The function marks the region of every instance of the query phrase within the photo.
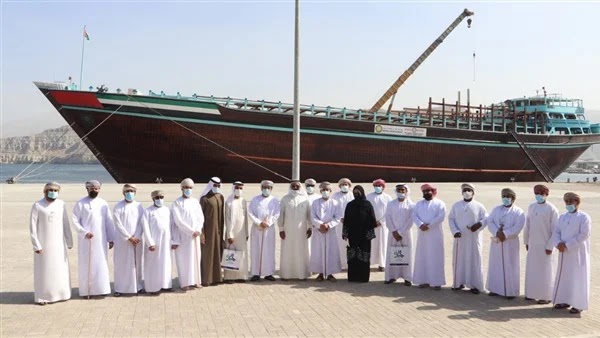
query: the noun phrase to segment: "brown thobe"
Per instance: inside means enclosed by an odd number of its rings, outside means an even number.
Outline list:
[[[223,247],[224,215],[224,197],[220,194],[216,194],[211,191],[200,199],[200,203],[204,214],[204,226],[203,231],[205,238],[205,244],[201,244],[201,279],[204,286],[211,284],[222,282],[221,265],[220,267]]]

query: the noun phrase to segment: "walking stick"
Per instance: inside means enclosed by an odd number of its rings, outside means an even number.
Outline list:
[[[324,235],[324,253],[323,257],[324,265],[324,269],[325,279],[328,275],[327,274],[327,236],[329,232],[328,230]]]
[[[132,245],[133,251],[134,262],[134,266],[135,282],[136,292],[139,291],[138,288],[138,284],[139,282],[137,274],[137,265],[136,250],[136,246],[134,245]]]
[[[560,252],[560,256],[561,258],[560,262],[558,278],[557,278],[555,294],[553,298],[553,304],[556,304],[556,300],[560,282],[562,273],[563,259],[564,255],[563,252]],[[553,308],[554,310],[554,307]]]
[[[262,228],[261,242],[260,247],[259,268],[259,277],[262,276],[262,271],[263,253],[263,249],[264,239],[266,231],[266,228]]]
[[[196,278],[197,278],[196,282],[196,287],[198,287],[199,288],[201,284],[200,273],[199,261],[198,252],[198,238],[199,236],[193,238],[194,242],[195,254],[195,262]]]
[[[455,251],[455,256],[454,273],[454,277],[453,286],[455,290],[457,288],[456,284],[458,263],[459,250],[459,246],[458,239],[460,238],[455,238],[455,244],[456,242]]]
[[[504,296],[507,297],[506,286],[505,266],[504,249],[504,241],[502,241],[501,244],[502,262],[503,274],[504,292]],[[503,231],[503,224],[500,228],[500,231]]]
[[[91,281],[91,262],[92,246],[91,242],[92,238],[89,238],[89,243],[88,262],[88,284],[87,297],[88,301],[90,299]]]

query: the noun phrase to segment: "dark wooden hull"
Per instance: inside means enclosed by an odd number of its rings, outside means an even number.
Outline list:
[[[292,141],[292,116],[288,114],[246,111],[218,106],[219,114],[205,114],[145,107],[122,107],[118,104],[99,103],[96,93],[41,90],[75,131],[84,141],[117,182],[150,183],[161,177],[164,183],[177,183],[187,176],[202,182],[213,176],[218,176],[225,181],[258,182],[264,178],[283,183],[291,175]],[[484,182],[543,181],[542,177],[511,135],[504,133],[427,127],[427,138],[375,134],[373,122],[303,116],[301,120],[301,178],[335,181],[344,176],[358,182],[367,182],[380,177],[392,182],[404,181],[429,182]],[[528,144],[532,145],[556,177],[593,144],[600,142],[600,135],[557,136],[539,135],[522,135]]]

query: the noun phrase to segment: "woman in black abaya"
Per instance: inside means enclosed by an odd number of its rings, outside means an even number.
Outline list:
[[[370,263],[371,241],[375,236],[374,228],[376,227],[376,220],[372,204],[367,200],[364,190],[359,184],[353,190],[354,200],[348,203],[344,214],[343,235],[344,239],[348,239],[349,245],[347,248],[348,272],[348,282],[368,282],[370,275]]]

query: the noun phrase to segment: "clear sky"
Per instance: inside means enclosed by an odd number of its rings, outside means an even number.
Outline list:
[[[475,12],[472,28],[467,29],[466,19],[423,64],[398,92],[395,108],[424,106],[429,98],[455,100],[458,92],[470,88],[472,103],[489,104],[524,95],[532,95],[543,86],[550,92],[583,99],[587,110],[600,110],[600,3],[486,2],[458,3],[411,3],[384,1],[301,1],[301,66],[300,97],[302,103],[368,109],[392,83],[466,7]],[[174,93],[225,96],[293,102],[294,1],[181,2],[4,1],[2,5],[2,99],[2,137],[23,135],[66,124],[60,116],[35,88],[32,81],[79,80],[83,24],[91,37],[85,46],[84,87],[106,84],[111,90],[133,88]],[[593,120],[600,121],[600,114],[588,114]],[[473,51],[476,56],[473,82]]]

